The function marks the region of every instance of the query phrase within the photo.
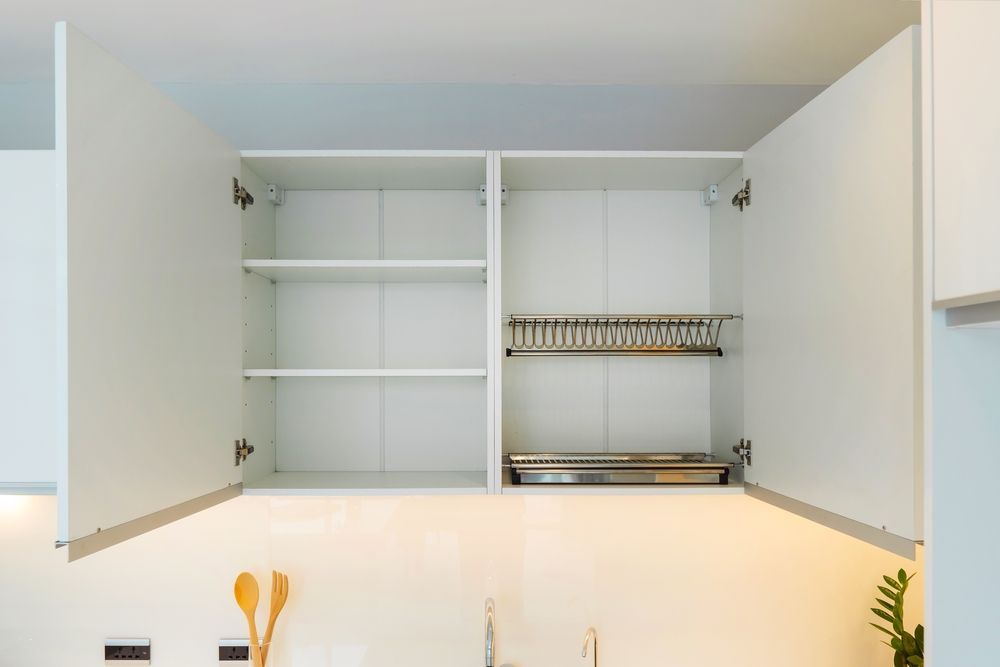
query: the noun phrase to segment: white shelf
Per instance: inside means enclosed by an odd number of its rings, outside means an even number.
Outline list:
[[[280,472],[272,473],[259,480],[244,484],[243,491],[245,495],[287,495],[291,496],[330,495],[376,496],[382,495],[465,495],[486,493],[486,471],[442,471],[422,472]]]
[[[244,369],[243,373],[244,377],[483,377],[487,377],[487,370],[483,368],[470,368],[398,369],[360,368],[356,369]]]
[[[539,484],[527,484],[517,485],[505,483],[502,489],[503,495],[536,496],[592,496],[627,495],[744,495],[744,483],[731,483],[727,485],[608,485],[562,484],[547,485]]]
[[[502,151],[502,181],[512,190],[701,190],[712,184],[719,184],[742,163],[743,152],[655,151],[594,152],[590,151]]]
[[[277,282],[486,282],[486,260],[294,260],[250,259],[243,261],[243,269]]]
[[[308,190],[411,189],[418,190],[451,189],[477,191],[486,179],[486,151],[357,151],[331,150],[265,151],[242,151],[243,162],[266,183],[275,183],[288,190]]]

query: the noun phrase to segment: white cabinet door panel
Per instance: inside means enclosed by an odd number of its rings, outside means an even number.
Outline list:
[[[994,84],[1000,53],[1000,2],[984,2],[980,0],[951,0],[933,2],[931,73],[933,93],[933,155],[935,263],[934,297],[940,306],[958,306],[1000,300],[1000,219],[993,195],[1000,164],[1000,92]]]
[[[884,531],[889,539],[918,540],[916,462],[921,440],[919,409],[922,383],[920,357],[920,242],[917,210],[919,162],[915,139],[919,130],[919,31],[911,27],[842,78],[745,153],[744,176],[751,179],[752,203],[744,214],[744,258],[745,432],[753,444],[753,459],[746,478],[773,499],[776,494],[875,530],[861,535],[870,538]]]
[[[239,175],[239,154],[141,78],[71,26],[56,25],[57,202],[64,263],[61,360],[66,380],[58,393],[63,409],[59,456],[59,541],[69,542],[71,559],[239,492],[240,469],[234,466],[233,443],[241,434],[240,216],[232,200],[232,178]]]

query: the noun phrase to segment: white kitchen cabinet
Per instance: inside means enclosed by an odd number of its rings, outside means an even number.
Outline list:
[[[908,30],[747,152],[235,151],[75,30],[62,24],[57,31],[57,181],[60,307],[57,388],[59,536],[75,558],[237,494],[742,493],[744,487],[525,487],[505,480],[503,456],[519,452],[701,452],[733,460],[739,438],[753,441],[750,492],[901,552],[919,538],[916,454],[919,444],[922,249],[913,202],[917,192],[915,31]],[[506,358],[511,313],[722,313],[721,357]],[[745,177],[752,182],[752,201],[742,212],[729,203]],[[701,190],[720,183],[721,201],[703,206]],[[236,456],[245,439],[253,454]],[[255,200],[240,206],[243,189]]]
[[[926,21],[932,26],[927,55],[929,95],[933,111],[928,136],[934,152],[932,161],[934,232],[934,300],[937,307],[967,306],[1000,300],[1000,226],[992,199],[992,176],[1000,167],[1000,92],[992,85],[1000,52],[1000,2],[969,0],[936,0],[925,4]]]

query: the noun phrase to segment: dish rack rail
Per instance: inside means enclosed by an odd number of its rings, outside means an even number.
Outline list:
[[[512,315],[508,316],[512,343],[506,350],[506,356],[721,356],[723,352],[718,343],[723,322],[734,319],[737,315],[683,315],[679,314],[613,315],[580,314],[570,315]]]

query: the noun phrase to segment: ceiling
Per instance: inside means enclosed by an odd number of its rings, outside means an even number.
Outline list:
[[[479,83],[779,84],[829,84],[908,25],[919,22],[919,2],[908,0],[286,0],[171,0],[163,3],[128,0],[8,0],[0,26],[0,81],[48,80],[52,75],[52,23],[68,20],[151,80],[167,82]]]

